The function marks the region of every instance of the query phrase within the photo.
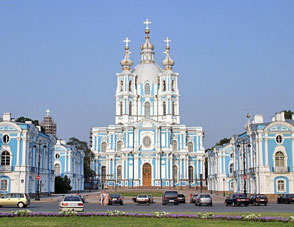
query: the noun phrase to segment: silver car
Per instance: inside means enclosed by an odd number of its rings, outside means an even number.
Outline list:
[[[83,212],[84,210],[84,204],[80,197],[75,195],[68,195],[70,196],[65,196],[61,202],[60,200],[59,206],[59,210],[62,211],[72,211]]]
[[[208,206],[212,206],[212,198],[210,194],[206,194],[202,193],[198,195],[195,201],[195,206],[199,206],[203,205],[203,204]]]

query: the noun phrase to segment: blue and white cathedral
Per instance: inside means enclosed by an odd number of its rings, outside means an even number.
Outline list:
[[[148,19],[144,22],[146,26],[145,33],[145,41],[141,48],[141,59],[138,65],[132,68],[133,63],[130,57],[129,44],[130,40],[126,37],[125,56],[120,63],[122,67],[122,72],[116,74],[117,81],[116,96],[116,109],[115,124],[107,127],[93,127],[91,133],[91,149],[95,156],[91,163],[91,167],[96,173],[95,183],[108,187],[121,187],[160,186],[164,187],[183,186],[195,186],[200,184],[199,180],[204,174],[204,159],[205,151],[203,145],[203,127],[189,127],[180,124],[179,95],[178,82],[179,74],[172,70],[174,63],[170,56],[170,40],[166,38],[166,57],[162,62],[163,68],[156,64],[154,57],[154,47],[150,40],[150,32],[148,24],[152,23]]]

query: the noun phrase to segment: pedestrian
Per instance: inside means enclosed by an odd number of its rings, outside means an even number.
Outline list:
[[[103,201],[104,205],[108,205],[109,201],[109,194],[107,193],[105,193],[104,202]]]

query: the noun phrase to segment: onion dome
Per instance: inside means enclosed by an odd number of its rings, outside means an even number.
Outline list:
[[[163,41],[167,43],[166,46],[166,51],[163,52],[167,55],[166,56],[165,58],[162,62],[162,64],[166,70],[171,70],[173,65],[175,64],[174,60],[171,59],[169,52],[170,52],[170,49],[169,42],[172,41],[167,38],[167,39]]]
[[[124,59],[122,59],[120,63],[123,68],[123,70],[130,70],[130,68],[133,64],[133,62],[129,57],[129,56],[131,53],[129,50],[129,48],[128,43],[132,41],[127,38],[122,42],[125,42],[126,43],[125,50],[125,55]]]

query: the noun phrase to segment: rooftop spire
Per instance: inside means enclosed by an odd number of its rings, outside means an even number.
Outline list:
[[[166,70],[171,70],[173,65],[176,63],[171,59],[169,52],[170,52],[170,47],[169,42],[171,42],[171,40],[169,40],[168,36],[165,41],[164,39],[164,42],[166,42],[166,49],[163,53],[167,54],[166,55],[165,59],[162,62],[162,63]]]
[[[132,53],[129,50],[129,46],[128,44],[132,41],[128,39],[128,37],[124,40],[122,41],[126,43],[125,50],[125,56],[123,60],[122,59],[120,63],[123,68],[123,70],[130,70],[130,68],[133,64],[132,60],[130,60],[129,55]]]
[[[141,47],[141,63],[147,63],[154,62],[154,54],[153,49],[154,51],[154,46],[151,44],[150,39],[150,35],[149,37],[150,32],[149,28],[149,24],[152,22],[147,19],[142,23],[146,25],[145,32],[145,41],[143,45]]]

